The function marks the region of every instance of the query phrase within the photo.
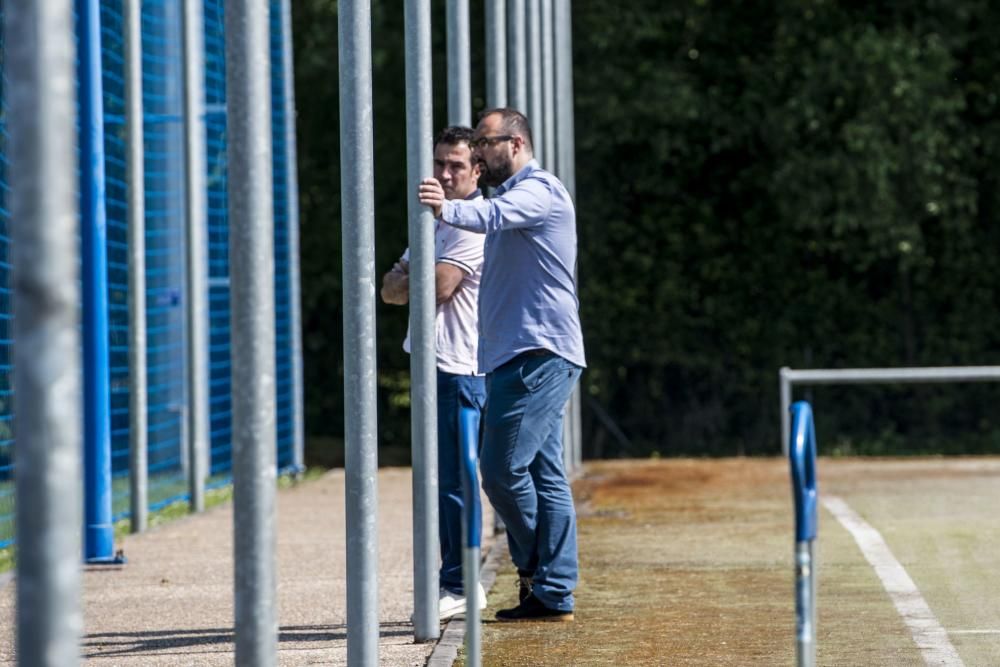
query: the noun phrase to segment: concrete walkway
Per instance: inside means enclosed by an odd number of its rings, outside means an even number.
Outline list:
[[[85,625],[81,651],[88,664],[124,667],[234,665],[233,602],[232,507],[228,504],[121,541],[129,563],[118,568],[86,568],[83,583]],[[346,587],[344,493],[344,470],[334,470],[319,478],[278,493],[278,577],[279,665],[346,665]],[[414,643],[409,620],[413,607],[412,562],[411,470],[398,468],[379,471],[379,616],[381,621],[380,666],[424,666],[435,645]],[[14,582],[0,587],[0,664],[14,664]],[[483,525],[492,526],[492,517],[486,516]]]

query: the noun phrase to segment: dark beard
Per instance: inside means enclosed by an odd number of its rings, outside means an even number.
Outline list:
[[[479,162],[480,170],[480,183],[492,187],[498,187],[513,175],[512,166],[509,160],[505,160],[501,158],[492,165],[482,160]]]

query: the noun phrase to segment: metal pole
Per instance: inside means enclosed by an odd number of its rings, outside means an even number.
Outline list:
[[[557,121],[556,125],[558,150],[557,167],[557,174],[573,199],[576,200],[575,175],[575,146],[574,105],[571,0],[554,0],[553,22],[554,34],[555,80],[555,93],[554,110]]]
[[[527,62],[527,115],[531,125],[533,140],[534,157],[541,165],[545,165],[547,157],[544,150],[545,144],[543,115],[542,46],[541,15],[541,0],[527,0],[525,22],[526,26]]]
[[[110,399],[107,289],[107,236],[105,200],[103,109],[101,67],[100,9],[98,0],[77,0],[78,60],[80,133],[79,137],[82,257],[84,382],[85,541],[85,557],[88,562],[104,562],[112,559],[114,540],[111,510]]]
[[[141,40],[141,0],[124,0],[126,122],[127,126],[128,230],[129,385],[130,523],[131,533],[144,532],[148,522],[148,481],[147,450],[148,444],[146,296],[145,263],[145,204]]]
[[[478,452],[480,425],[479,413],[474,409],[462,407],[460,411],[460,453],[462,465],[463,521],[463,587],[466,599],[466,623],[465,642],[467,667],[481,667],[481,612],[479,608],[481,533],[481,514],[478,473]]]
[[[582,467],[583,463],[582,430],[582,400],[580,384],[578,383],[572,394],[570,399],[573,424],[573,437],[574,467],[578,469]]]
[[[815,601],[816,593],[816,580],[814,570],[813,540],[796,542],[795,552],[796,568],[796,615],[797,619],[796,636],[796,655],[798,667],[813,667],[816,663],[815,623],[816,617]]]
[[[508,86],[508,105],[513,108],[523,113],[528,113],[528,89],[527,46],[525,28],[526,0],[508,0],[507,31],[508,39],[507,44],[509,85]]]
[[[1000,366],[967,366],[963,367],[930,367],[874,368],[787,370],[786,375],[791,383],[820,385],[829,384],[906,383],[915,383],[939,381],[968,382],[1000,380]]]
[[[345,462],[347,555],[347,660],[349,667],[373,667],[378,664],[377,497],[377,443],[375,319],[373,127],[370,0],[340,0],[338,12],[339,38],[340,118],[344,332]]]
[[[795,512],[796,642],[797,666],[802,667],[813,667],[816,663],[816,565],[813,552],[813,543],[817,536],[817,514],[816,441],[811,408],[807,402],[797,402],[791,409],[794,426],[794,443],[790,443],[789,457]]]
[[[201,0],[183,0],[182,15],[184,118],[186,269],[187,404],[189,461],[190,507],[193,512],[204,511],[205,488],[209,464],[209,399],[208,356],[209,338],[207,234],[206,169],[206,139],[204,85],[204,55],[203,4]]]
[[[791,430],[791,417],[790,412],[792,391],[789,376],[790,368],[784,367],[779,370],[779,385],[781,425],[781,446],[783,455],[788,457],[789,449],[789,442]]]
[[[506,106],[507,100],[506,0],[486,0],[485,11],[486,41],[486,103],[488,108],[498,108]]]
[[[792,385],[797,384],[825,385],[840,384],[861,384],[892,383],[905,384],[942,381],[965,382],[1000,381],[1000,366],[968,366],[964,367],[931,367],[820,369],[795,370],[784,367],[780,370],[781,412],[782,426],[782,451],[787,455],[790,430],[788,408],[791,403]]]
[[[275,578],[276,411],[274,301],[273,208],[269,6],[266,0],[227,0],[225,10],[229,209],[230,213],[231,321],[232,344],[235,607],[235,663],[242,666],[273,666],[277,661],[276,583]]]
[[[481,546],[466,546],[463,557],[463,584],[466,594],[465,663],[466,667],[482,667],[482,631],[481,627],[482,619],[482,612],[479,607],[479,596],[478,591],[480,580]]]
[[[468,0],[447,0],[446,15],[447,31],[448,123],[452,125],[471,126],[471,66],[470,43],[469,8]]]
[[[289,292],[289,313],[290,321],[293,418],[293,465],[297,475],[305,471],[304,450],[304,393],[302,347],[300,270],[299,199],[297,172],[296,114],[294,86],[293,39],[291,13],[291,0],[281,0],[281,11],[284,100],[287,200],[288,210],[287,225]]]
[[[553,0],[540,0],[541,66],[542,74],[541,78],[542,96],[542,118],[538,120],[542,128],[542,138],[544,142],[545,168],[552,172],[556,171],[557,158],[555,146],[556,142],[555,129],[555,80],[555,71],[553,21]]]
[[[6,0],[3,11],[8,104],[11,221],[10,227],[13,274],[14,322],[14,393],[17,398],[16,493],[17,587],[16,651],[19,664],[58,667],[78,664],[83,619],[80,607],[81,499],[81,398],[80,369],[77,177],[73,8],[71,0]]]
[[[414,635],[417,642],[435,640],[439,635],[437,563],[439,555],[438,529],[437,428],[436,418],[437,402],[435,319],[434,218],[430,210],[417,202],[416,193],[419,181],[433,173],[431,42],[430,0],[406,0],[405,7],[407,157],[407,181],[406,198],[408,205],[410,261],[411,401],[413,480],[414,599]]]
[[[572,54],[572,19],[571,0],[554,0],[553,15],[554,47],[554,104],[556,143],[555,165],[557,174],[572,198],[576,202],[575,170],[574,105]],[[567,445],[572,453],[572,468],[579,468],[582,464],[582,418],[581,381],[570,396],[568,408]],[[580,274],[575,271],[577,282]]]

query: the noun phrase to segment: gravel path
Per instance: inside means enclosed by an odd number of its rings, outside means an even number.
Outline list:
[[[126,667],[234,665],[233,602],[232,507],[228,504],[121,541],[129,563],[118,568],[87,568],[82,582],[85,623],[81,652],[88,664]],[[281,491],[278,496],[279,665],[346,665],[346,580],[343,470],[334,470],[318,479]],[[380,666],[420,666],[426,663],[434,644],[414,644],[409,619],[412,609],[412,561],[411,470],[390,467],[379,471],[379,566]],[[14,582],[0,588],[0,664],[13,664]],[[493,525],[488,516],[483,525]]]

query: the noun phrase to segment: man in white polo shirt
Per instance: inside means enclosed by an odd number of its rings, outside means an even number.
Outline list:
[[[440,592],[439,611],[441,620],[466,612],[462,573],[462,520],[463,502],[459,446],[459,408],[464,405],[482,411],[486,400],[485,377],[478,372],[478,295],[484,255],[484,235],[462,230],[438,221],[435,231],[436,337],[438,417],[439,533],[442,563],[439,576]],[[478,188],[479,166],[472,163],[469,142],[473,136],[472,128],[446,127],[436,138],[434,148],[434,176],[441,184],[448,199],[463,200],[482,199]],[[383,279],[381,297],[385,303],[400,305],[408,304],[408,280],[409,252],[408,248]],[[480,610],[486,607],[485,594],[480,586],[477,597]],[[409,332],[403,346],[410,353]]]

